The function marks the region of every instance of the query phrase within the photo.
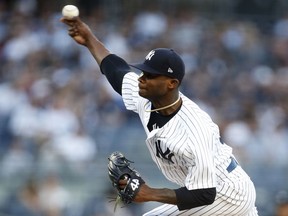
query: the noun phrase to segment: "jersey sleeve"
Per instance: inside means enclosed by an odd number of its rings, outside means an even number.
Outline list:
[[[204,161],[202,157],[203,155],[199,156],[201,157],[197,156],[196,157],[195,165],[194,165],[190,167],[189,168],[188,174],[185,180],[185,185],[188,190],[192,190],[210,188],[216,187],[216,176],[215,169],[213,163],[210,158],[212,158],[211,157],[207,155],[207,160]]]
[[[195,118],[186,118],[187,127],[187,131],[189,135],[189,141],[186,145],[186,148],[189,149],[189,153],[188,157],[193,157],[193,163],[190,163],[185,181],[185,185],[188,190],[202,189],[207,188],[211,188],[216,187],[216,170],[214,156],[215,158],[215,142],[217,142],[216,135],[217,137],[217,132],[214,124],[206,114],[198,109],[194,111],[190,109],[189,111],[190,113],[186,116],[191,116]],[[200,115],[200,118],[196,117]]]
[[[111,54],[109,55],[103,59],[100,65],[101,72],[105,75],[108,81],[111,85],[115,91],[121,95],[122,94],[121,90],[122,86],[123,78],[124,77],[126,73],[130,72],[131,70],[127,62],[118,56],[114,54]]]
[[[141,98],[138,93],[139,89],[138,84],[138,80],[139,76],[135,73],[133,72],[129,72],[124,76],[122,86],[122,96],[126,109],[131,110],[137,113],[138,113],[139,110],[138,109]]]

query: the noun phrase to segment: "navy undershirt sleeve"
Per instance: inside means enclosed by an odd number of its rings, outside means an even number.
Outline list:
[[[185,187],[181,187],[181,188],[175,190],[176,195],[177,199],[177,206],[180,211],[206,205],[209,205],[213,203],[215,199],[216,195],[216,188],[199,189],[193,190],[189,190]]]
[[[103,59],[100,65],[100,67],[101,73],[105,75],[108,81],[111,85],[115,91],[121,95],[122,93],[122,84],[123,78],[125,74],[131,71],[131,70],[127,62],[118,56],[114,54],[110,54]]]

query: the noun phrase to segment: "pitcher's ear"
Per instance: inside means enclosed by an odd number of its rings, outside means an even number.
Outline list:
[[[174,89],[179,87],[180,83],[178,79],[173,79],[173,78],[169,80],[169,82],[168,87],[172,89],[173,88]]]

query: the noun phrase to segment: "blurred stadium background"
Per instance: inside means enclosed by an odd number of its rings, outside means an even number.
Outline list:
[[[150,49],[157,47],[172,47],[181,54],[186,64],[187,72],[182,91],[208,112],[220,127],[224,140],[233,147],[238,160],[254,181],[257,192],[257,207],[261,216],[273,216],[279,202],[287,201],[288,181],[288,17],[288,1],[282,0],[176,0],[139,0],[135,1],[93,0],[70,1],[0,0],[0,210],[0,216],[103,216],[113,215],[113,202],[109,204],[109,197],[115,197],[115,192],[111,187],[106,170],[107,158],[112,151],[120,150],[130,158],[148,183],[155,187],[178,187],[166,181],[153,163],[144,142],[145,135],[136,114],[125,111],[120,97],[114,93],[104,78],[100,75],[99,68],[85,48],[75,44],[67,34],[67,27],[59,22],[62,7],[67,4],[74,4],[79,7],[81,16],[111,51],[123,57],[129,62],[141,61]],[[155,203],[147,203],[128,206],[118,209],[115,215],[138,215],[159,204]]]

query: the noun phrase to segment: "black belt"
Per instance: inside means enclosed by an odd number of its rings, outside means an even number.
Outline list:
[[[228,172],[229,173],[233,171],[239,164],[238,163],[234,157],[230,157],[231,161],[227,168],[226,169]]]

